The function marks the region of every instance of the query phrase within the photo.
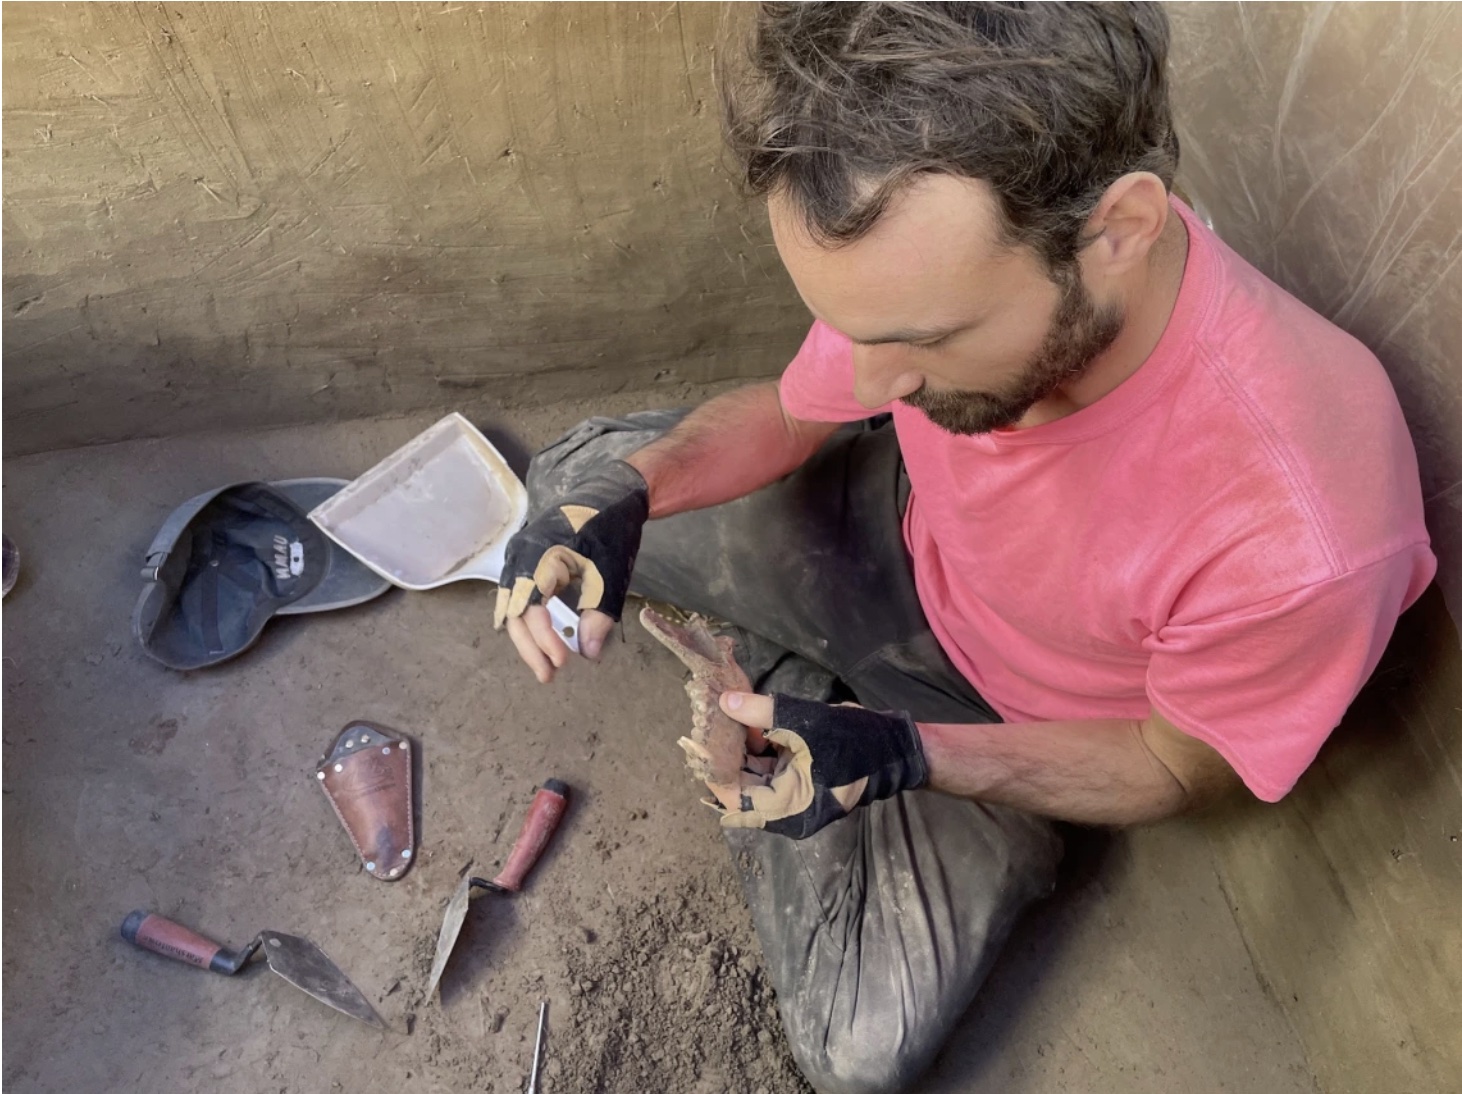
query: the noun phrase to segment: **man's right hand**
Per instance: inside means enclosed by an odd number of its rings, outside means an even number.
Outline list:
[[[805,462],[838,427],[834,422],[803,421],[790,416],[782,406],[777,382],[767,381],[724,393],[701,405],[667,433],[634,452],[628,459],[603,465],[511,540],[499,595],[496,626],[506,626],[522,658],[543,683],[567,662],[569,651],[559,637],[541,601],[578,578],[581,582],[579,644],[586,657],[595,658],[620,615],[644,524],[652,510],[656,519],[732,501],[779,479]]]
[[[649,516],[649,489],[641,473],[624,461],[613,461],[594,471],[558,500],[557,504],[535,517],[509,541],[494,616],[495,629],[506,627],[521,657],[542,683],[550,681],[555,670],[567,662],[568,650],[556,632],[542,602],[575,583],[579,585],[579,646],[585,656],[596,659],[607,636],[621,616],[644,526]]]

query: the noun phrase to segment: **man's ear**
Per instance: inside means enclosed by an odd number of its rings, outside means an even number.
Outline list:
[[[1161,236],[1171,210],[1167,190],[1160,178],[1151,172],[1133,172],[1121,177],[1108,188],[1088,220],[1084,238],[1088,241],[1081,255],[1082,264],[1088,271],[1099,276],[1120,276],[1145,261],[1152,247]]]

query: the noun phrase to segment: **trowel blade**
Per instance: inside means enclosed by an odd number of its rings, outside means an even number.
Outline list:
[[[271,970],[319,1001],[351,1017],[380,1028],[388,1028],[364,996],[336,965],[315,944],[304,938],[271,931],[261,932],[261,949]]]
[[[447,962],[458,937],[468,909],[472,877],[465,874],[448,902],[439,934],[428,986],[427,999],[431,999],[437,990]]]

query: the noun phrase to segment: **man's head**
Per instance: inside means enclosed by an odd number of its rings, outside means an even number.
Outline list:
[[[768,197],[778,250],[813,313],[854,339],[858,397],[869,406],[903,398],[953,432],[980,432],[1017,423],[1029,408],[1079,376],[1122,332],[1127,290],[1162,225],[1177,154],[1165,79],[1168,27],[1159,7],[1139,4],[815,3],[762,5],[752,43],[749,70],[724,83],[727,138],[750,190]]]

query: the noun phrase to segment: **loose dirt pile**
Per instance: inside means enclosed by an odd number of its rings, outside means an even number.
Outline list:
[[[565,950],[572,1002],[570,1020],[559,1020],[554,1036],[556,1064],[545,1085],[546,1094],[647,1094],[811,1094],[792,1060],[781,1029],[773,992],[742,907],[743,896],[733,879],[690,878],[676,888],[628,908],[615,935]]]
[[[514,944],[515,954],[531,963],[526,973],[493,978],[491,954],[475,954],[498,927],[487,922],[495,909],[481,898],[471,911],[454,959],[468,966],[460,985],[450,966],[444,983],[453,993],[446,1010],[425,1001],[424,984],[434,949],[434,934],[421,933],[413,952],[414,975],[400,986],[406,1027],[414,1034],[404,1047],[407,1076],[427,1090],[521,1091],[528,1070],[538,999],[551,998],[541,1094],[813,1094],[793,1062],[738,881],[730,869],[676,879],[661,892],[619,907],[614,925],[597,932],[582,926],[536,943],[525,938]]]

